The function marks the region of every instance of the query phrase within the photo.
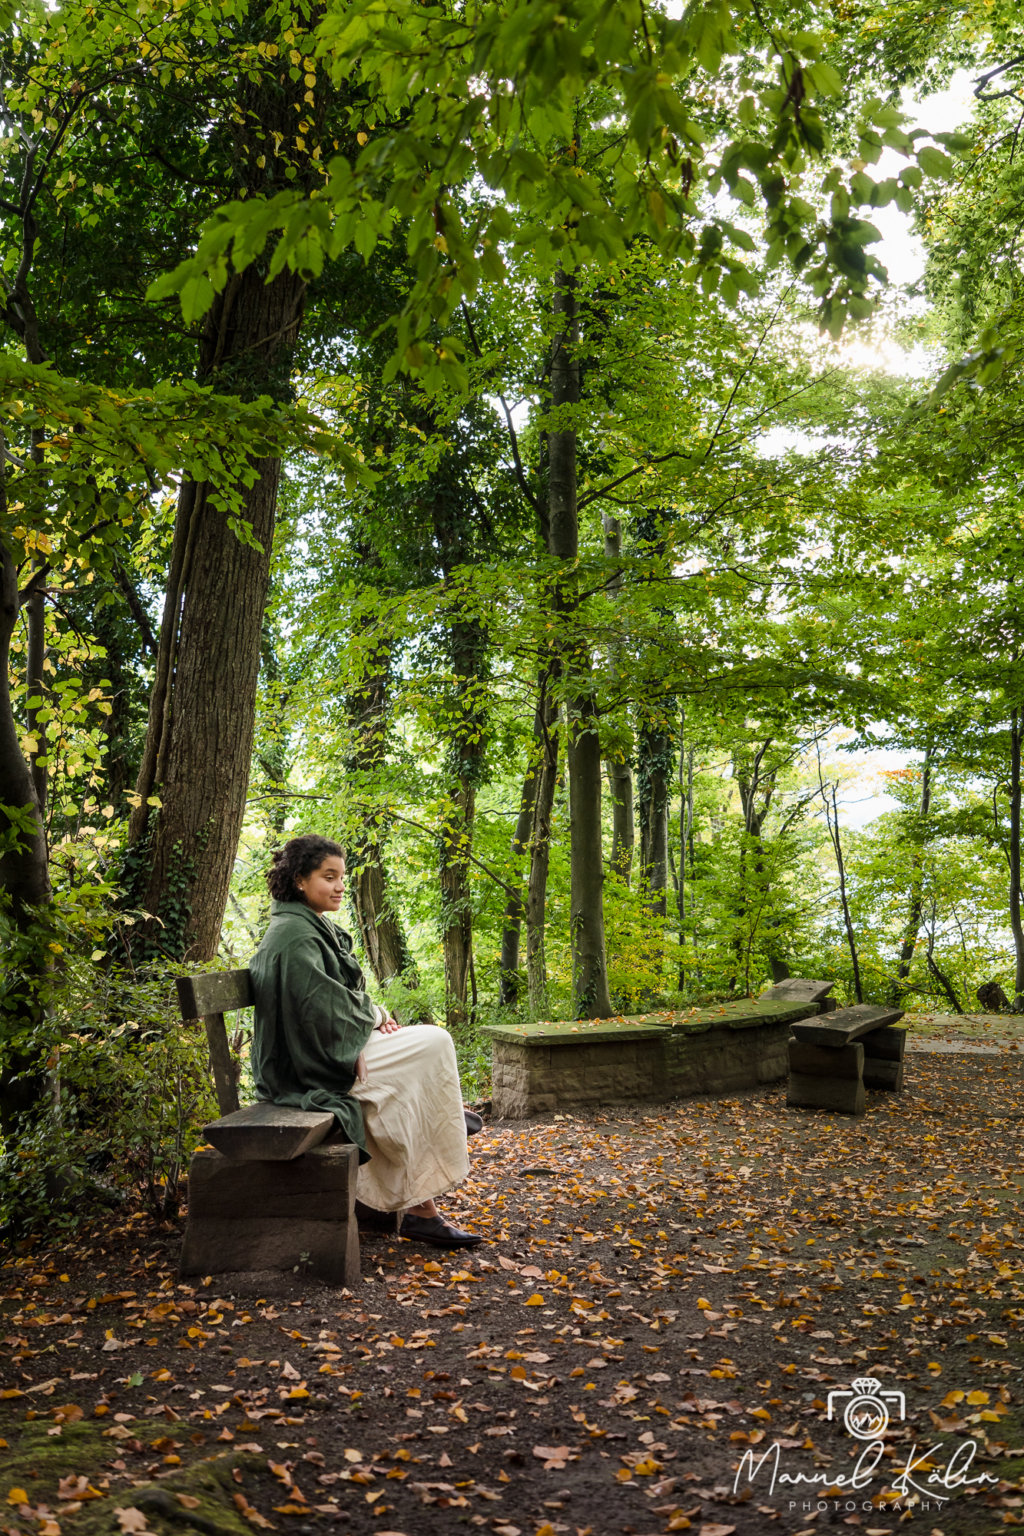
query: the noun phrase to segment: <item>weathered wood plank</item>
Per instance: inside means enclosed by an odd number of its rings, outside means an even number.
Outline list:
[[[797,1039],[806,1043],[839,1048],[872,1032],[895,1024],[903,1015],[903,1010],[871,1005],[857,1005],[822,1017],[792,1024],[792,1032]]]
[[[865,1064],[870,1060],[883,1060],[901,1063],[904,1059],[907,1033],[907,1028],[891,1027],[875,1030],[863,1038],[865,1053]]]
[[[201,974],[178,978],[176,984],[182,1017],[187,1020],[202,1018],[209,1014],[220,1014],[253,1005],[254,1000],[251,977],[247,968],[229,971]]]
[[[788,1048],[789,1072],[794,1073],[840,1079],[862,1079],[864,1060],[864,1046],[857,1042],[839,1048],[820,1046],[797,1040],[790,1040]]]
[[[340,1142],[315,1148],[300,1157],[287,1161],[237,1161],[209,1148],[198,1149],[191,1160],[188,1178],[188,1219],[199,1217],[307,1219],[345,1221],[355,1216],[355,1187],[358,1168],[358,1150],[352,1144]]]
[[[355,1220],[344,1222],[307,1219],[283,1219],[254,1216],[237,1218],[205,1217],[190,1218],[185,1233],[179,1272],[182,1277],[267,1270],[297,1270],[300,1275],[312,1275],[330,1284],[354,1288],[360,1281],[358,1228]]]
[[[865,1113],[866,1100],[864,1083],[858,1078],[833,1078],[792,1072],[789,1080],[786,1104],[791,1107],[821,1108],[847,1114],[858,1115]]]
[[[770,1000],[815,1003],[823,1002],[835,986],[835,982],[805,978],[786,978],[761,995],[761,1001]]]
[[[863,1079],[866,1088],[884,1091],[901,1091],[903,1087],[904,1061],[879,1059],[865,1057]]]
[[[323,1141],[335,1128],[335,1117],[328,1111],[308,1111],[266,1103],[257,1103],[240,1109],[204,1126],[203,1136],[224,1156],[240,1161],[287,1161],[298,1157]]]

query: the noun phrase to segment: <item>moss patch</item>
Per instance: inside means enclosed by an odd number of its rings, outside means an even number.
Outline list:
[[[109,1536],[123,1529],[118,1510],[140,1510],[146,1530],[160,1536],[192,1530],[207,1536],[250,1536],[252,1528],[235,1499],[245,1495],[238,1479],[247,1471],[266,1473],[265,1460],[252,1454],[229,1452],[169,1470],[156,1481],[138,1480],[114,1465],[119,1459],[118,1444],[105,1436],[102,1424],[92,1421],[61,1425],[57,1435],[50,1420],[27,1423],[0,1452],[0,1508],[8,1531],[38,1533],[48,1519],[56,1522],[63,1536]],[[166,1434],[185,1431],[186,1426],[164,1423],[159,1427]],[[142,1523],[135,1517],[133,1528],[141,1530]]]

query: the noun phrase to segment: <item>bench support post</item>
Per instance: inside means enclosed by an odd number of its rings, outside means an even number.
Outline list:
[[[302,1156],[286,1161],[235,1161],[210,1148],[198,1149],[189,1170],[189,1215],[180,1265],[181,1276],[263,1270],[294,1270],[332,1284],[355,1288],[360,1278],[358,1229],[354,1212],[358,1151],[352,1144],[317,1146]]]

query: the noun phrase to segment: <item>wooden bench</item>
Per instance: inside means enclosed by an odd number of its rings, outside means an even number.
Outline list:
[[[902,1090],[906,1029],[894,1027],[903,1016],[903,1010],[869,1005],[859,1005],[792,1024],[789,1046],[789,1077],[787,1105],[797,1107],[818,1107],[855,1115],[864,1114],[866,1105],[865,1089]]]
[[[224,1015],[254,1003],[250,972],[244,969],[180,978],[176,983],[182,1016],[187,1021],[201,1019],[205,1026],[220,1118],[202,1127],[208,1146],[198,1147],[191,1161],[188,1182],[188,1216],[179,1271],[182,1276],[264,1270],[299,1270],[332,1284],[352,1286],[360,1279],[358,1229],[354,1202],[359,1149],[345,1142],[330,1140],[337,1128],[333,1114],[262,1103],[239,1107],[237,1070],[230,1051]]]

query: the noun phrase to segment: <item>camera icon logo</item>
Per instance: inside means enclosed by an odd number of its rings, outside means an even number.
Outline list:
[[[884,1390],[879,1380],[873,1377],[861,1377],[854,1380],[850,1389],[843,1390],[837,1389],[829,1393],[827,1401],[827,1419],[833,1420],[841,1416],[843,1424],[851,1435],[858,1439],[868,1441],[878,1438],[888,1426],[895,1410],[897,1416],[901,1421],[905,1416],[905,1394],[898,1390]]]

